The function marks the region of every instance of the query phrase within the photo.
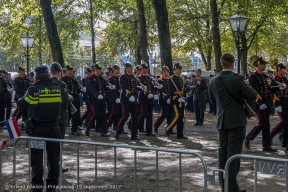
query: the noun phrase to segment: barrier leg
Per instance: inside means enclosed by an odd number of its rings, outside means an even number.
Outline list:
[[[255,158],[254,163],[254,192],[257,192],[257,170],[258,172],[257,165],[257,161]]]

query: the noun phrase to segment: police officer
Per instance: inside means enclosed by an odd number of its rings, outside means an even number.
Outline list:
[[[130,62],[126,62],[128,63],[125,63],[125,72],[120,78],[121,93],[120,94],[120,100],[122,104],[122,116],[117,126],[115,133],[115,138],[119,140],[119,134],[121,130],[121,129],[127,120],[130,112],[132,121],[131,132],[131,140],[140,140],[140,139],[137,135],[137,101],[136,103],[137,97],[137,88],[136,79],[134,75],[132,74],[133,72],[132,66]]]
[[[94,71],[94,75],[93,75],[88,79],[89,83],[89,87],[91,94],[91,100],[93,104],[94,112],[94,117],[97,123],[97,126],[99,126],[101,130],[101,136],[104,137],[109,137],[111,136],[107,134],[108,130],[107,124],[106,109],[105,96],[105,92],[108,90],[107,87],[105,79],[101,76],[101,69],[102,69],[99,64],[95,64],[93,67]],[[90,127],[88,127],[85,131],[85,136],[89,136]],[[114,88],[112,87],[108,87],[112,89]]]
[[[10,119],[12,108],[12,94],[14,90],[11,80],[10,78],[9,80],[9,75],[7,71],[5,70],[3,70],[3,77],[6,82],[7,86],[7,92],[6,99],[7,97],[6,108],[6,118],[5,118],[6,120]]]
[[[246,135],[245,139],[244,144],[247,149],[251,149],[249,145],[251,140],[255,140],[254,139],[262,130],[262,141],[263,151],[268,151],[273,152],[277,151],[271,147],[270,128],[270,124],[269,119],[270,111],[272,106],[269,105],[269,100],[270,98],[269,93],[274,92],[272,93],[278,92],[280,87],[281,90],[286,88],[286,86],[284,87],[279,86],[281,87],[275,86],[277,87],[271,87],[266,80],[267,76],[263,74],[263,71],[265,71],[266,65],[267,62],[261,57],[258,57],[254,63],[254,66],[258,69],[250,76],[249,81],[250,86],[257,92],[256,104],[256,111],[258,120],[258,124]]]
[[[36,83],[28,89],[27,93],[23,97],[19,99],[18,105],[23,108],[30,106],[29,107],[29,117],[31,117],[31,121],[33,126],[32,131],[29,135],[35,137],[54,138],[58,139],[61,137],[58,124],[58,120],[60,116],[61,106],[61,92],[60,87],[54,84],[52,80],[49,76],[47,66],[41,66],[35,69],[36,75]],[[47,191],[56,191],[55,188],[58,184],[59,172],[60,146],[58,142],[46,142],[48,174],[46,181],[47,187]],[[34,192],[38,191],[42,191],[43,183],[43,149],[37,149],[31,148],[31,157],[32,177],[31,184],[36,187],[30,190]]]
[[[270,133],[271,141],[272,141],[274,136],[280,132],[283,136],[281,140],[282,140],[282,147],[286,147],[288,144],[288,93],[287,88],[286,89],[280,90],[273,95],[273,100],[275,104],[275,109],[278,113],[280,118],[280,122],[272,129]],[[288,83],[286,76],[284,75],[288,72],[286,70],[286,66],[282,63],[278,63],[276,66],[276,75],[273,77],[274,81],[271,81],[271,86],[277,86],[279,85],[275,82],[286,84],[286,87]]]
[[[195,112],[196,120],[195,126],[203,126],[204,119],[204,115],[206,100],[206,92],[207,86],[206,79],[200,76],[202,75],[202,69],[196,69],[195,74],[196,72],[196,77],[193,81],[191,85],[191,87],[193,91],[193,103]]]
[[[2,129],[4,124],[5,116],[5,109],[7,105],[7,92],[8,94],[7,88],[7,84],[3,76],[2,77],[3,71],[4,70],[0,69],[0,129]]]
[[[169,86],[170,103],[172,106],[170,107],[171,119],[169,123],[166,128],[166,134],[169,138],[170,134],[169,130],[173,128],[176,124],[177,126],[177,138],[182,139],[188,139],[188,138],[184,136],[184,120],[185,100],[185,94],[186,96],[185,89],[185,83],[181,75],[182,66],[178,63],[176,63],[173,68],[174,70],[174,75],[172,75],[168,82]]]
[[[73,67],[69,65],[66,65],[66,76],[62,77],[61,80],[65,82],[67,86],[68,92],[69,94],[73,96],[73,100],[72,104],[74,105],[77,110],[72,116],[69,110],[69,114],[72,119],[72,125],[71,134],[74,135],[80,135],[77,133],[77,129],[80,121],[80,101],[79,94],[83,92],[80,87],[76,79],[74,78],[73,73]]]
[[[14,85],[15,93],[14,100],[16,103],[18,102],[19,98],[23,97],[26,92],[30,86],[30,82],[28,78],[26,77],[25,72],[25,68],[21,66],[19,68],[18,66],[18,71],[19,75],[14,80]],[[12,115],[13,118],[16,118],[16,122],[22,115],[22,124],[21,128],[23,131],[25,124],[25,122],[28,118],[27,113],[28,115],[28,109],[26,108],[22,108],[24,109],[19,108],[17,103],[17,108],[16,109]]]
[[[154,130],[157,134],[158,133],[158,129],[161,124],[167,116],[169,109],[170,100],[170,96],[168,90],[169,86],[168,85],[169,78],[168,80],[169,74],[169,69],[167,66],[163,66],[162,69],[161,74],[162,72],[162,78],[158,80],[158,83],[162,85],[163,86],[162,89],[159,90],[159,102],[161,109],[161,114],[158,118],[154,124]],[[168,124],[168,121],[167,122]]]

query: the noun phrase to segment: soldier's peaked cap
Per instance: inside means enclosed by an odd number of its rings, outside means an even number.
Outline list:
[[[73,70],[73,67],[70,65],[66,65],[65,68],[66,66],[66,70]]]
[[[175,63],[173,69],[180,68],[178,69],[182,69],[182,67],[180,63]]]

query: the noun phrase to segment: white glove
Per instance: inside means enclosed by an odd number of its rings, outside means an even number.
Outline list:
[[[167,104],[170,104],[170,99],[168,99],[166,100]]]
[[[116,101],[116,103],[121,103],[120,100],[120,98],[117,98]]]
[[[160,90],[161,89],[163,88],[163,85],[160,84],[159,86],[154,86],[155,88]]]
[[[86,87],[83,87],[82,91],[85,93],[86,91]]]
[[[107,86],[108,88],[112,90],[115,89],[115,85],[110,85],[112,86]]]
[[[145,86],[136,86],[139,88],[143,90],[147,90],[147,87]]]
[[[134,96],[130,96],[129,98],[129,102],[135,102],[135,97]]]
[[[149,93],[151,94],[148,94],[148,98],[150,99],[154,97],[153,94]]]
[[[275,111],[280,112],[282,112],[282,108],[283,107],[279,106],[275,108]]]
[[[286,88],[288,86],[284,83],[281,83],[281,85],[279,85],[279,89],[282,90]]]
[[[186,93],[186,98],[190,97],[189,96],[189,93]]]
[[[98,94],[98,99],[101,100],[104,98],[102,94],[100,94],[99,96]]]
[[[74,99],[72,95],[68,94],[69,100],[71,100],[72,103]]]
[[[11,93],[15,90],[13,88],[9,88],[7,89],[9,93]]]
[[[266,104],[261,104],[263,105],[259,106],[260,110],[263,110],[267,108]]]
[[[182,103],[180,102],[184,103],[186,101],[182,98],[180,98],[179,97],[178,102]]]

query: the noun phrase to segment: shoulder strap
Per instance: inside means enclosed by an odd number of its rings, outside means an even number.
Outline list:
[[[226,91],[236,102],[242,106],[243,106],[244,103],[242,102],[238,99],[229,91],[224,82],[221,76],[220,75],[219,79],[221,83]]]

